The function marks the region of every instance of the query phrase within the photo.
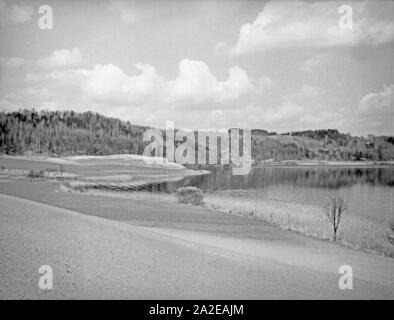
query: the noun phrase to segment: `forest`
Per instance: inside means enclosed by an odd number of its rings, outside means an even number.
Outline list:
[[[26,109],[12,112],[0,112],[0,152],[6,154],[44,154],[50,156],[90,155],[131,154],[142,154],[145,147],[148,143],[143,141],[143,134],[148,127],[109,117],[94,112],[54,111],[37,111],[33,109]],[[298,131],[279,134],[261,129],[253,129],[252,134],[252,157],[256,163],[270,161],[314,159],[336,161],[383,161],[394,160],[394,138],[390,136],[378,136],[358,137],[342,133],[335,129]]]
[[[73,155],[103,155],[123,153],[139,154],[143,152],[142,138],[146,127],[138,126],[114,118],[106,117],[97,113],[89,112],[79,113],[72,111],[38,111],[34,110],[22,110],[14,112],[0,112],[0,151],[7,154],[22,154],[28,152],[41,154],[45,153],[52,156]]]

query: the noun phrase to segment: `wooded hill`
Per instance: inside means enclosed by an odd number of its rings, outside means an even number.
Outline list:
[[[0,112],[0,152],[8,154],[22,154],[26,153],[43,154],[54,156],[77,155],[103,155],[127,153],[132,154],[142,154],[147,142],[143,142],[143,133],[148,127],[133,125],[128,121],[123,121],[92,112],[79,113],[72,111],[37,111],[33,109],[14,112]],[[354,137],[349,134],[343,134],[334,129],[322,130],[312,130],[279,134],[256,128],[252,133],[252,156],[255,162],[314,159],[335,161],[360,160],[385,161],[394,159],[394,138],[385,136]]]

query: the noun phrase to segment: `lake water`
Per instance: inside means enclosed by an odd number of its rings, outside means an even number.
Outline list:
[[[234,176],[230,168],[220,167],[213,169],[211,174],[200,176],[187,177],[180,182],[167,184],[165,188],[173,190],[178,187],[185,186],[197,186],[207,193],[235,197],[252,197],[267,200],[302,203],[306,204],[321,205],[330,197],[340,195],[346,202],[349,213],[361,216],[379,223],[386,223],[394,218],[394,168],[371,168],[359,167],[355,168],[333,167],[268,167],[253,167],[248,175],[242,176]]]

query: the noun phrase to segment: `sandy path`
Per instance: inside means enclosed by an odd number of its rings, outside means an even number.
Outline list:
[[[340,291],[337,285],[338,279],[337,268],[331,270],[339,260],[327,265],[332,253],[314,249],[312,263],[305,260],[301,248],[296,251],[291,246],[278,251],[280,259],[271,246],[261,247],[262,243],[252,240],[210,236],[194,232],[185,232],[137,227],[126,223],[109,220],[14,197],[0,195],[0,298],[194,298],[198,299],[225,298],[249,298],[253,299],[274,298],[393,298],[393,263],[391,259],[370,255],[332,246],[343,254],[350,252],[355,274],[354,290]],[[38,288],[39,268],[43,264],[51,265],[54,273],[54,290],[44,292]],[[293,258],[286,258],[285,252],[294,252]],[[375,269],[377,277],[372,277]]]

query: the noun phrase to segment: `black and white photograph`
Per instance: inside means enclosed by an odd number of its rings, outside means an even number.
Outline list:
[[[248,319],[248,300],[394,300],[394,2],[389,0],[364,1],[214,0],[0,0],[0,300],[144,300],[141,317],[156,316],[160,319],[220,317]]]

